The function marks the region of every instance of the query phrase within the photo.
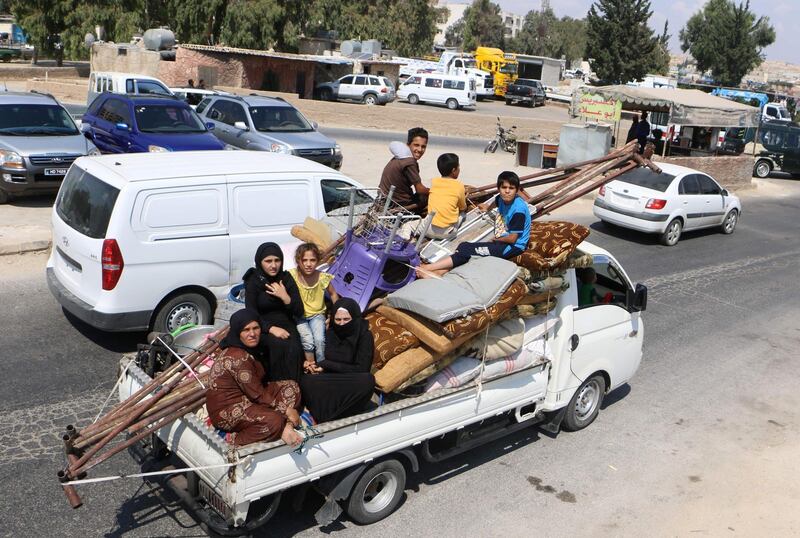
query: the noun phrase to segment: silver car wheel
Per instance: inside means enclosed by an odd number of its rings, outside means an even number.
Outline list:
[[[168,313],[166,326],[169,332],[171,332],[183,326],[190,324],[199,325],[201,321],[202,314],[199,308],[196,304],[188,302],[177,304],[170,312]]]
[[[733,233],[738,222],[738,212],[734,209],[727,214],[723,223],[723,233],[728,234]]]

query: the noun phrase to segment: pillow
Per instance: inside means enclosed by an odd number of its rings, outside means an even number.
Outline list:
[[[458,358],[458,354],[450,354],[427,367],[407,380],[398,387],[394,392],[399,392],[404,390],[409,387],[427,379],[448,366]]]
[[[522,348],[525,335],[526,324],[522,318],[515,318],[503,321],[491,327],[486,335],[482,333],[474,337],[470,342],[470,350],[464,355],[475,357],[479,359],[494,360],[511,355]],[[483,356],[485,348],[485,357]]]
[[[451,343],[451,339],[444,334],[441,325],[421,317],[405,311],[382,305],[378,307],[377,311],[386,318],[399,325],[404,329],[409,332],[437,353],[444,353],[449,350]]]
[[[523,320],[524,326],[524,342],[530,342],[542,339],[544,335],[552,330],[559,321],[559,319],[553,316],[540,315],[529,318]]]
[[[378,389],[385,393],[393,392],[404,382],[436,361],[435,356],[429,351],[423,347],[416,347],[407,350],[391,359],[379,370],[374,374],[376,386]]]
[[[428,319],[439,323],[481,310],[493,304],[503,293],[515,279],[518,269],[515,264],[503,259],[494,257],[473,257],[469,262],[447,273],[440,279],[433,278],[417,280],[390,294],[386,300],[387,304],[393,307],[413,312]]]
[[[553,297],[550,301],[540,303],[533,305],[524,305],[520,304],[515,307],[517,311],[518,316],[524,318],[529,318],[546,314],[553,310],[557,304],[557,297]]]
[[[563,291],[567,289],[568,285],[568,280],[563,276],[550,276],[536,280],[531,280],[526,283],[529,290],[536,293],[550,291]]]
[[[411,348],[419,345],[419,339],[413,334],[396,323],[376,312],[369,312],[365,317],[375,341],[372,367],[373,371],[382,368],[386,362],[397,355]]]
[[[543,360],[552,360],[551,344],[543,339],[539,339],[527,344],[519,351],[509,356],[502,359],[489,362],[485,364],[481,379],[485,381],[515,372],[531,366]]]
[[[430,378],[425,387],[424,391],[429,392],[444,388],[457,388],[467,383],[473,379],[479,374],[481,361],[477,359],[469,357],[460,357],[451,364],[440,371]]]
[[[445,335],[451,338],[457,338],[464,335],[473,334],[484,329],[499,319],[503,314],[509,310],[520,301],[527,291],[526,286],[519,280],[515,280],[498,301],[494,304],[485,309],[465,317],[458,318],[449,321],[442,326]]]
[[[532,271],[539,271],[552,269],[564,263],[581,242],[589,235],[589,231],[586,227],[572,223],[560,221],[536,221],[531,223],[530,240],[528,248],[519,255],[512,259],[513,262]]]

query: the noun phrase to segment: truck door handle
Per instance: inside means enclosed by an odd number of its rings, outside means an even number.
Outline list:
[[[570,341],[570,351],[573,351],[578,347],[580,339],[578,335],[577,334],[573,334],[570,338],[569,343]]]

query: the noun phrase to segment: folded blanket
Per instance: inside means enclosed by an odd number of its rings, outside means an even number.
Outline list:
[[[523,305],[521,304],[516,306],[516,314],[520,317],[525,318],[529,318],[549,313],[551,311],[557,306],[557,298],[555,297],[549,301],[540,303],[533,305]]]
[[[437,353],[446,353],[452,350],[451,343],[451,338],[445,335],[440,324],[431,321],[423,317],[403,310],[383,305],[378,307],[377,312],[384,317],[411,333],[427,346]]]
[[[531,223],[530,241],[526,250],[511,260],[515,263],[532,271],[539,271],[550,270],[563,264],[580,243],[589,235],[589,231],[586,227],[572,223],[560,221],[536,221]]]
[[[451,320],[442,325],[443,331],[446,336],[452,339],[469,334],[473,334],[486,328],[500,319],[502,315],[518,303],[525,295],[527,291],[527,287],[518,278],[506,291],[497,302],[486,309],[467,316]]]
[[[419,345],[419,339],[406,329],[382,315],[376,312],[371,312],[364,317],[375,340],[373,362],[372,367],[373,371],[377,370],[383,367],[386,362],[403,352],[411,348]]]
[[[489,328],[488,333],[480,333],[469,342],[469,349],[462,355],[491,360],[495,360],[512,354],[520,350],[523,344],[526,329],[525,322],[522,318],[512,318],[501,322]]]

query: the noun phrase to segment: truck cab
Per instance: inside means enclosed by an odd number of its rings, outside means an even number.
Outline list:
[[[506,54],[500,49],[488,47],[478,47],[474,53],[477,67],[492,74],[494,78],[494,93],[496,97],[504,97],[508,85],[517,79],[518,63],[513,54]]]

